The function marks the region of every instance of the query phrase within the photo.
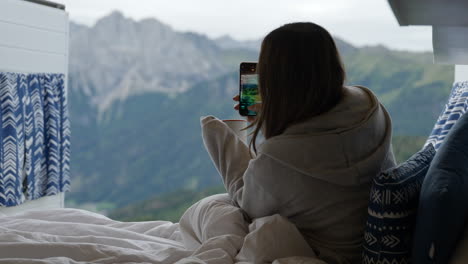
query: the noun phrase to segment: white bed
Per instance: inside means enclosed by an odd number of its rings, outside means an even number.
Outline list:
[[[244,219],[242,212],[236,207],[232,206],[226,195],[218,195],[204,199],[187,210],[179,224],[165,221],[137,222],[118,222],[101,215],[79,209],[54,209],[30,211],[8,216],[0,214],[0,263],[180,263],[207,263],[211,264],[248,263],[273,263],[277,264],[292,263],[324,263],[317,258],[294,226],[281,216],[277,215],[257,219],[249,225]]]

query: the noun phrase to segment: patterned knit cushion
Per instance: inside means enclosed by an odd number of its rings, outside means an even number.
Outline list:
[[[438,119],[425,145],[433,144],[436,150],[438,149],[450,130],[460,117],[467,111],[468,105],[468,81],[463,82],[458,82],[454,83],[449,99]]]
[[[435,263],[448,263],[462,235],[468,219],[468,114],[464,114],[454,126],[437,152],[431,164],[425,180],[422,186],[419,203],[412,255],[412,263],[424,264]]]
[[[412,236],[421,185],[431,162],[435,154],[435,150],[432,145],[428,145],[422,150],[415,154],[405,162],[396,167],[383,172],[373,180],[368,211],[368,217],[366,225],[363,255],[363,264],[392,264],[409,263],[412,243]]]

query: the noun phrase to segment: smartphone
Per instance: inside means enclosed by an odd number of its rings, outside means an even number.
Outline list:
[[[239,93],[240,97],[239,104],[239,114],[242,116],[256,116],[257,113],[248,109],[248,106],[256,104],[261,102],[260,95],[258,89],[258,74],[256,73],[257,63],[255,62],[242,62],[240,64]]]

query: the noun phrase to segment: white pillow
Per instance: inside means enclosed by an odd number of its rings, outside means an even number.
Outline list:
[[[284,259],[276,263],[295,263],[299,258],[292,258],[290,262],[285,258],[302,256],[301,261],[308,260],[302,263],[325,263],[316,258],[315,254],[298,230],[296,226],[280,215],[276,215],[255,219],[253,223],[249,226],[249,234],[245,237],[243,247],[236,257],[236,261],[242,262],[265,263],[271,263],[278,259]]]
[[[248,231],[248,223],[244,219],[243,211],[238,207],[234,206],[231,199],[228,194],[218,194],[203,199],[193,205],[184,213],[179,222],[182,239],[185,247],[190,250],[194,250],[201,246],[201,244],[211,238],[224,235],[234,235],[242,237],[242,238],[246,236]]]

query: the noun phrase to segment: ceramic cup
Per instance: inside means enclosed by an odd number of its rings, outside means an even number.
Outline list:
[[[232,130],[233,130],[236,135],[246,144],[247,144],[247,137],[248,133],[247,130],[242,130],[248,126],[248,124],[246,120],[221,120]]]

